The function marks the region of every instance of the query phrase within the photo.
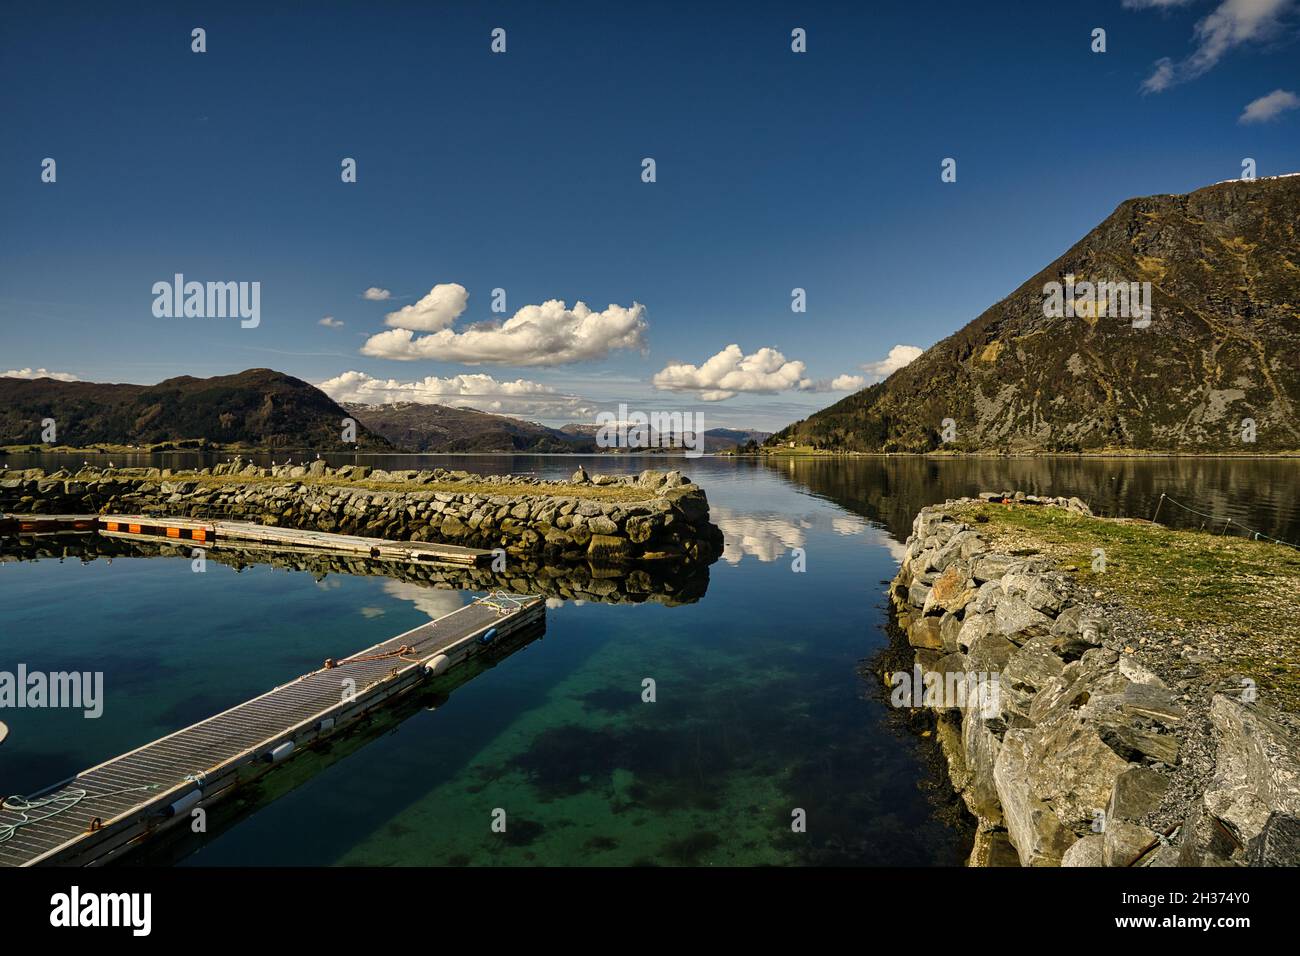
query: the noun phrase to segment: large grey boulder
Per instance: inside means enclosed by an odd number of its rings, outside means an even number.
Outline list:
[[[1070,710],[1050,725],[1033,728],[1026,737],[1030,760],[1028,779],[1034,795],[1051,806],[1062,823],[1078,832],[1088,829],[1100,813],[1104,813],[1112,794],[1116,777],[1128,768],[1128,762],[1117,755],[1099,736],[1096,727],[1083,711]]]
[[[1066,665],[1052,650],[1050,635],[1044,635],[1027,640],[1011,657],[1003,672],[1003,681],[1016,688],[1023,688],[1034,694],[1045,686],[1051,679],[1060,676]]]
[[[1185,715],[1185,711],[1172,692],[1165,687],[1148,684],[1129,683],[1124,689],[1121,698],[1120,707],[1127,714],[1149,718],[1170,727],[1180,722]]]
[[[1169,786],[1168,778],[1152,769],[1141,766],[1132,766],[1117,775],[1107,810],[1107,821],[1122,820],[1137,821],[1158,808]]]
[[[1058,866],[1065,852],[1078,839],[1045,802],[1034,793],[1031,781],[1031,757],[1028,730],[1008,730],[995,763],[994,780],[1010,839],[1016,849],[1022,866]]]
[[[1001,579],[1004,592],[1009,595],[1021,597],[1029,607],[1050,616],[1055,616],[1066,605],[1064,596],[1057,587],[1046,580],[1042,575],[1021,572],[1008,574]]]
[[[1125,820],[1107,821],[1104,834],[1103,851],[1105,865],[1109,867],[1128,867],[1133,865],[1158,843],[1158,835],[1150,828]]]
[[[968,777],[962,796],[970,812],[984,822],[991,824],[1001,824],[1003,815],[998,796],[994,773],[997,757],[1003,743],[988,727],[977,709],[968,707],[962,714],[961,740]]]
[[[1011,595],[998,602],[994,613],[997,628],[1000,633],[1017,643],[1022,643],[1037,634],[1048,634],[1053,621],[1046,614],[1029,606],[1022,597]]]
[[[1300,844],[1296,841],[1300,811],[1300,748],[1296,739],[1263,706],[1249,706],[1220,693],[1211,702],[1210,715],[1218,743],[1215,776],[1203,799],[1206,813],[1226,829],[1237,845],[1233,854],[1251,862],[1270,861],[1271,865],[1300,866]]]
[[[968,645],[967,652],[968,665],[971,671],[976,673],[999,674],[1005,669],[1012,656],[1018,652],[1016,646],[999,634],[989,632],[980,634]]]
[[[979,637],[995,633],[996,624],[992,615],[972,613],[968,609],[961,621],[961,626],[957,635],[957,642],[958,648],[964,651],[968,651]]]
[[[972,562],[972,575],[975,580],[980,583],[999,581],[1016,563],[1018,559],[1010,555],[990,552],[982,554]]]
[[[1178,737],[1152,729],[1134,725],[1130,720],[1115,712],[1096,716],[1099,737],[1119,756],[1126,761],[1147,761],[1173,766],[1178,760],[1181,747]]]
[[[1061,860],[1061,867],[1105,867],[1104,848],[1105,837],[1101,834],[1090,834],[1081,838],[1068,849]]]

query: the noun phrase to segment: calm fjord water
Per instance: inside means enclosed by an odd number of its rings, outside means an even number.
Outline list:
[[[702,600],[685,606],[572,604],[550,608],[546,636],[460,687],[434,710],[419,710],[386,733],[310,774],[280,799],[257,806],[186,859],[189,864],[959,864],[970,838],[927,760],[932,748],[902,727],[873,680],[859,676],[857,665],[884,645],[884,582],[893,575],[914,511],[935,500],[1000,487],[1081,496],[1101,513],[1149,516],[1162,491],[1190,505],[1288,540],[1300,540],[1300,462],[1167,459],[1145,461],[1047,460],[802,459],[773,463],[704,459],[679,464],[705,488],[727,544]],[[24,794],[227,707],[313,667],[439,616],[475,596],[373,577],[313,576],[256,565],[240,571],[212,562],[198,575],[184,558],[122,558],[85,564],[72,559],[0,564],[0,669],[104,671],[104,716],[85,720],[78,711],[11,710],[0,713],[12,732],[0,751],[0,790]],[[575,458],[538,456],[395,457],[384,464],[563,476],[574,470]],[[588,470],[626,471],[663,466],[663,459],[586,460]],[[807,833],[790,832],[795,807],[807,812]],[[506,834],[490,830],[496,808],[507,811]],[[642,702],[643,679],[656,681],[656,703]],[[794,548],[806,553],[806,573],[791,571]]]

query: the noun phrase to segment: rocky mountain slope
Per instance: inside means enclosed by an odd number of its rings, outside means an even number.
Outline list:
[[[368,428],[404,450],[415,452],[590,452],[598,450],[591,436],[574,435],[535,423],[476,410],[424,403],[404,402],[383,405],[345,404],[347,411]]]
[[[728,451],[752,441],[759,443],[768,438],[772,433],[751,429],[719,428],[704,430],[703,452],[714,453]],[[602,426],[594,423],[571,423],[565,425],[560,429],[563,433],[574,436],[584,436],[594,440]],[[646,440],[651,451],[657,449],[661,440],[658,431],[648,427]],[[681,445],[680,439],[673,435],[667,435],[662,439],[665,448],[675,448]]]
[[[151,386],[0,377],[0,444],[42,443],[43,419],[55,419],[55,444],[82,446],[97,444],[147,445],[167,441],[203,439],[216,444],[256,448],[344,449],[342,421],[349,413],[318,389],[305,381],[268,369],[250,369],[236,374],[209,378],[175,377]],[[359,425],[356,436],[359,447],[389,451],[390,443]]]
[[[1128,199],[1077,244],[979,317],[885,380],[775,434],[770,444],[793,442],[834,450],[925,452],[942,448],[963,451],[1086,451],[1128,449],[1191,452],[1273,452],[1300,448],[1300,174],[1253,181],[1228,181],[1185,194]],[[1054,319],[1045,315],[1046,284],[1073,282],[1151,283],[1150,325],[1135,327],[1133,316],[1116,316],[1108,301]]]

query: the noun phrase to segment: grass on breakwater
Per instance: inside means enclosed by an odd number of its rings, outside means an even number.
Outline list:
[[[1070,573],[1081,587],[1115,598],[1142,618],[1148,630],[1173,639],[1160,642],[1164,652],[1176,651],[1199,662],[1207,678],[1231,686],[1241,676],[1250,677],[1284,709],[1295,711],[1300,704],[1300,550],[1274,543],[1197,531],[1173,530],[1141,520],[1089,517],[1053,507],[983,504],[953,508],[954,516],[973,525],[999,550],[1025,554],[1038,553],[1053,562],[1058,570]],[[1093,570],[1096,548],[1104,551],[1104,570]]]
[[[298,483],[312,485],[397,493],[434,492],[491,496],[537,496],[619,502],[638,502],[654,497],[653,492],[641,487],[610,485],[543,484],[463,481],[434,481],[428,482],[355,480],[330,476],[304,476],[299,478],[236,475],[208,476],[176,473],[167,481],[193,481],[201,486],[214,488],[259,485],[269,487]]]

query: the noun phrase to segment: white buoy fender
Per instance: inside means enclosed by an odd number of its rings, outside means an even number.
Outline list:
[[[269,752],[267,757],[272,763],[276,763],[288,757],[293,751],[295,746],[293,741],[286,741]]]
[[[431,675],[438,675],[447,670],[451,662],[450,658],[445,654],[440,654],[433,657],[425,663],[425,670]]]
[[[171,803],[167,809],[167,816],[176,816],[182,814],[198,803],[202,797],[202,791],[197,788]]]

